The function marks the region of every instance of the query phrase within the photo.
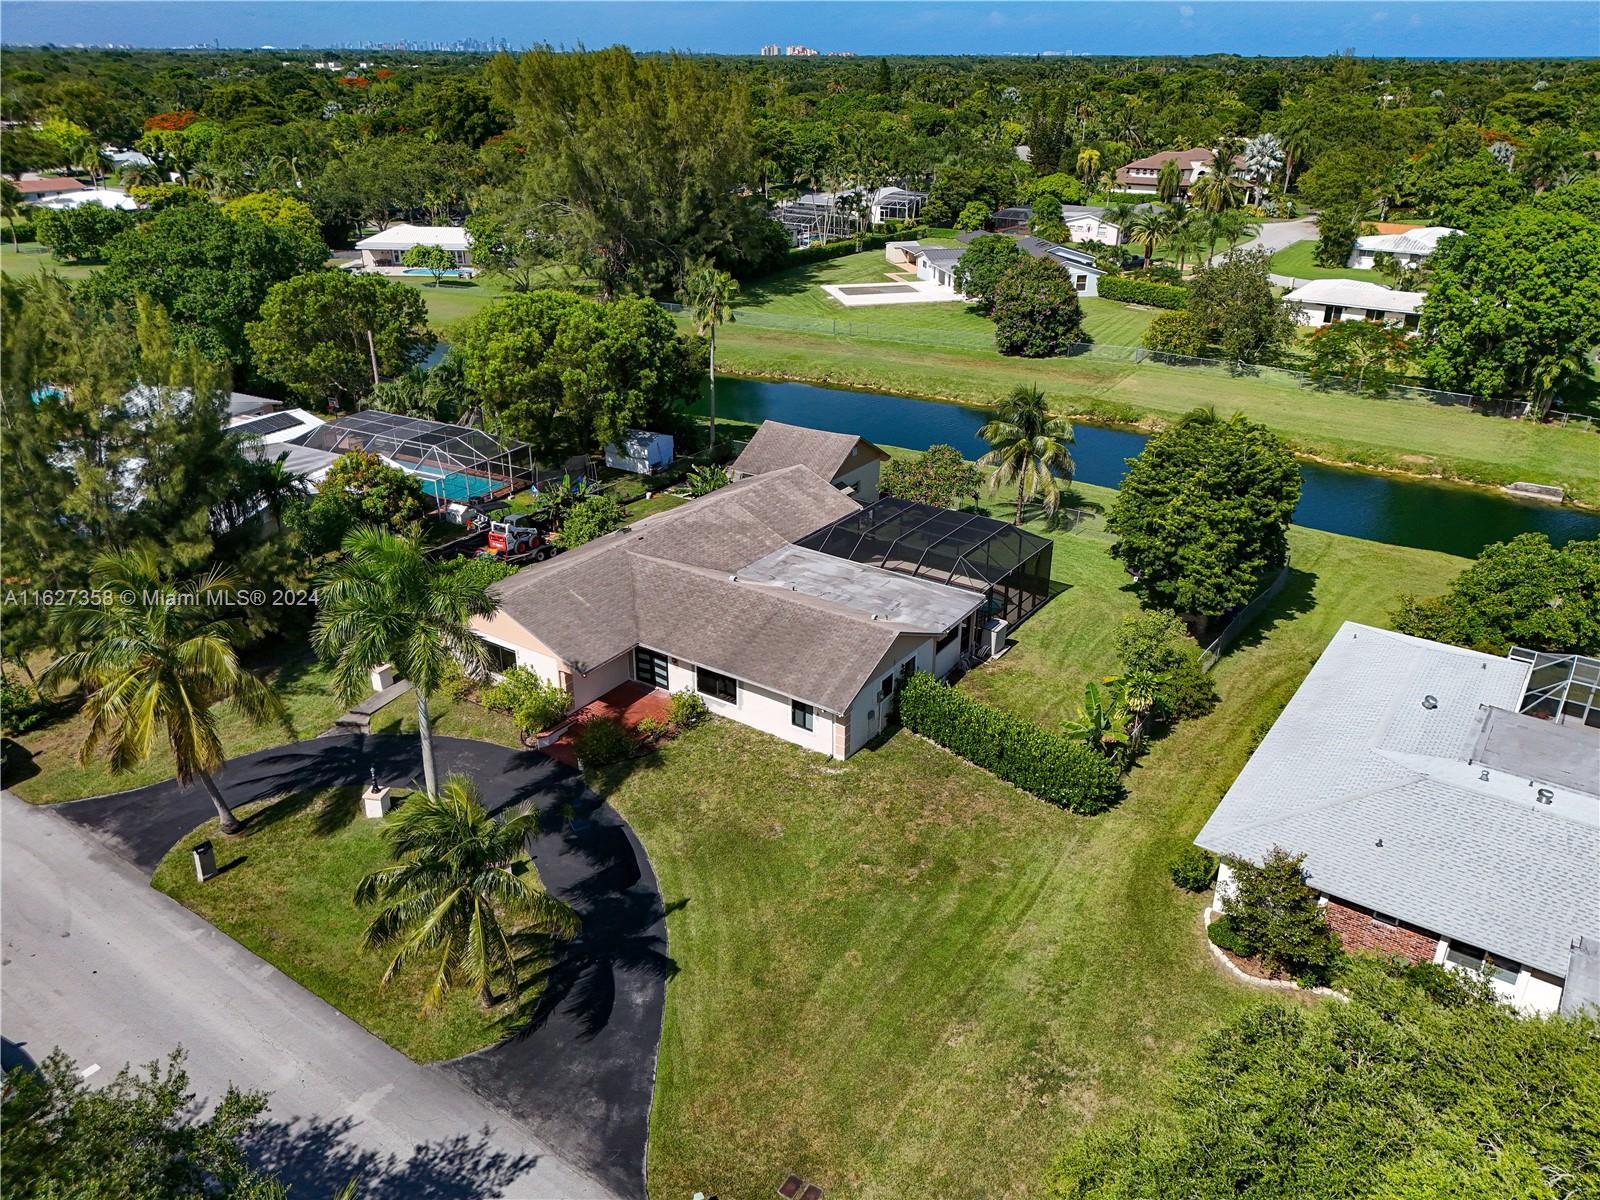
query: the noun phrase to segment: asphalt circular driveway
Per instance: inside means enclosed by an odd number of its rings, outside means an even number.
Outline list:
[[[536,751],[516,751],[489,743],[436,736],[435,751],[441,773],[464,772],[476,779],[484,805],[493,812],[528,803],[540,812],[545,830],[530,848],[548,890],[571,904],[583,917],[580,935],[561,946],[538,1002],[526,1012],[524,1030],[492,1048],[440,1065],[489,1102],[526,1124],[566,1158],[586,1168],[623,1196],[644,1196],[645,1151],[666,980],[675,968],[667,952],[664,912],[655,875],[633,831],[611,807],[584,786],[579,772]],[[381,785],[421,787],[420,747],[415,736],[338,734],[288,744],[232,759],[216,779],[230,806],[238,806],[292,792],[367,784],[374,774]],[[150,875],[173,845],[215,812],[203,789],[168,781],[128,792],[58,805],[53,811],[93,832],[119,855]]]

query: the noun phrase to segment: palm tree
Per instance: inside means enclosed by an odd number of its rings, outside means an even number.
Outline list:
[[[1278,138],[1284,158],[1283,187],[1285,191],[1289,190],[1296,164],[1310,152],[1313,142],[1309,119],[1302,114],[1294,114],[1287,119],[1278,133]]]
[[[281,179],[286,175],[291,179],[296,190],[301,190],[303,187],[301,170],[302,164],[300,157],[292,153],[281,153],[272,157],[268,164],[268,168],[276,178]]]
[[[1043,393],[1032,385],[1019,385],[1001,405],[996,417],[981,428],[978,435],[991,447],[978,461],[996,469],[990,480],[990,491],[997,491],[1002,483],[1017,485],[1014,525],[1021,526],[1024,500],[1042,496],[1047,517],[1054,519],[1061,497],[1058,475],[1070,483],[1075,465],[1067,448],[1074,440],[1073,426],[1066,419],[1050,416]]]
[[[70,164],[74,169],[87,171],[90,175],[92,186],[98,186],[103,159],[102,151],[97,141],[90,135],[78,140],[71,150]]]
[[[1117,245],[1123,244],[1130,240],[1127,227],[1139,210],[1135,204],[1124,201],[1119,201],[1106,206],[1101,216],[1102,222],[1116,227],[1118,231]]]
[[[426,794],[437,796],[437,779],[431,729],[429,699],[455,663],[472,675],[481,676],[488,665],[485,644],[470,630],[471,617],[492,615],[498,607],[486,584],[469,573],[444,570],[424,553],[420,540],[370,526],[355,529],[344,538],[341,559],[320,586],[318,612],[311,639],[319,655],[333,663],[336,686],[346,702],[353,703],[370,690],[369,673],[380,664],[391,663],[399,676],[413,683],[416,699]]]
[[[241,665],[236,648],[243,631],[243,618],[219,611],[225,597],[236,590],[234,578],[219,568],[187,584],[169,585],[163,579],[153,547],[143,546],[102,553],[90,567],[91,592],[105,602],[64,608],[55,633],[62,643],[81,647],[54,660],[40,679],[45,690],[58,690],[65,684],[84,685],[89,693],[83,709],[89,727],[79,751],[80,764],[89,764],[102,744],[108,748],[111,773],[122,774],[149,757],[156,734],[163,726],[173,754],[178,782],[186,786],[198,777],[213,803],[222,833],[235,834],[243,827],[222,797],[213,776],[226,761],[213,706],[225,700],[254,722],[274,721],[289,728],[283,705],[271,686]]]
[[[1170,203],[1177,195],[1181,185],[1182,173],[1176,159],[1169,159],[1163,163],[1158,172],[1156,184],[1157,198],[1164,203]]]
[[[1145,253],[1146,265],[1153,265],[1157,248],[1167,233],[1167,222],[1165,213],[1161,210],[1151,207],[1138,212],[1130,219],[1126,227],[1129,240],[1142,245]]]
[[[24,202],[21,192],[10,179],[0,178],[0,217],[6,221],[11,233],[14,251],[18,250],[19,244],[16,228],[16,220],[25,214]]]
[[[1090,183],[1100,171],[1101,155],[1098,150],[1086,147],[1080,150],[1076,159],[1076,168],[1078,177],[1086,184]]]
[[[286,463],[289,452],[285,451],[275,459],[257,461],[256,466],[256,496],[275,527],[280,527],[284,511],[292,499],[308,495],[309,489],[304,477],[287,468]]]
[[[715,267],[707,260],[702,260],[686,273],[680,292],[680,299],[689,311],[692,327],[697,335],[709,339],[709,425],[710,449],[715,449],[715,375],[716,329],[720,323],[733,321],[732,302],[738,291],[738,284],[730,274]]]
[[[381,832],[397,864],[371,872],[362,879],[353,895],[356,904],[383,906],[362,936],[364,948],[394,950],[381,982],[386,985],[397,971],[413,962],[430,962],[432,977],[424,998],[424,1011],[436,1008],[450,988],[462,982],[475,987],[485,1009],[493,1004],[495,980],[504,980],[509,998],[519,992],[513,934],[533,932],[550,937],[572,937],[580,927],[577,915],[568,905],[545,892],[531,863],[523,864],[526,840],[539,831],[538,813],[525,808],[501,823],[484,810],[471,779],[455,773],[446,779],[438,797],[408,799],[386,822]]]

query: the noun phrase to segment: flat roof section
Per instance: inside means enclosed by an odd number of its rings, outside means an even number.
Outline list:
[[[734,573],[735,582],[805,595],[840,605],[912,631],[941,632],[952,628],[980,606],[982,595],[790,544],[781,547]]]
[[[1512,774],[1595,795],[1600,774],[1600,730],[1579,723],[1560,723],[1489,706],[1485,711],[1484,722],[1470,761]]]

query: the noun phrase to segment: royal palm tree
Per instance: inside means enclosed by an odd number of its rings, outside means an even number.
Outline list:
[[[198,777],[214,805],[223,834],[234,834],[242,828],[212,777],[226,761],[214,706],[226,701],[252,721],[289,725],[282,704],[270,685],[241,665],[236,649],[244,630],[242,617],[224,614],[226,597],[237,590],[233,576],[218,569],[197,580],[173,586],[163,578],[154,550],[146,545],[101,554],[90,567],[91,593],[105,602],[63,608],[55,630],[59,643],[79,647],[53,660],[41,678],[41,687],[58,692],[66,684],[81,685],[89,691],[83,710],[89,726],[79,750],[79,762],[87,766],[101,747],[107,747],[112,775],[121,775],[150,756],[157,733],[164,731],[172,751],[178,782],[186,786]]]
[[[370,672],[379,665],[391,663],[398,675],[414,684],[426,792],[437,796],[437,779],[431,729],[430,698],[456,663],[471,676],[481,676],[487,665],[487,650],[469,626],[473,616],[491,616],[498,608],[485,583],[469,572],[451,571],[426,556],[419,539],[368,526],[351,531],[344,540],[341,559],[319,586],[319,609],[311,639],[319,655],[333,663],[336,686],[346,703],[353,703],[370,692]]]
[[[1074,466],[1068,447],[1074,440],[1073,426],[1066,419],[1050,416],[1043,393],[1031,385],[1019,385],[1001,405],[995,417],[981,428],[978,435],[992,448],[978,461],[995,469],[990,482],[990,491],[998,491],[1002,484],[1016,484],[1015,524],[1021,526],[1024,501],[1040,496],[1048,517],[1053,519],[1061,499],[1059,477],[1071,482]]]
[[[715,449],[715,375],[716,329],[720,323],[733,321],[732,303],[738,292],[738,284],[730,274],[715,267],[707,260],[701,260],[686,273],[680,292],[680,299],[688,310],[695,335],[709,338],[709,425],[710,447]]]
[[[503,981],[508,998],[518,995],[515,935],[573,936],[579,928],[578,916],[568,905],[545,892],[531,863],[524,861],[526,839],[539,832],[538,814],[526,808],[499,822],[483,808],[471,779],[458,774],[447,777],[437,797],[408,799],[389,817],[380,833],[397,863],[369,873],[360,881],[353,898],[358,905],[382,905],[361,939],[366,948],[394,951],[381,980],[386,985],[399,969],[414,963],[430,963],[430,981],[424,997],[424,1010],[435,1009],[452,986],[464,983],[475,988],[484,1008],[495,1003],[494,984]]]

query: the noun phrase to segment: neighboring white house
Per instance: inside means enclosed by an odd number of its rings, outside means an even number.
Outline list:
[[[1371,282],[1340,279],[1324,279],[1310,282],[1288,293],[1283,299],[1302,305],[1300,321],[1313,325],[1330,325],[1341,321],[1358,320],[1378,321],[1412,331],[1417,330],[1425,294],[1421,292],[1395,290]]]
[[[1445,238],[1456,235],[1462,231],[1449,227],[1428,226],[1411,229],[1404,232],[1379,233],[1358,237],[1349,257],[1347,265],[1353,268],[1371,268],[1378,253],[1392,254],[1398,266],[1414,268],[1423,264]]]
[[[86,188],[32,202],[38,207],[59,210],[72,209],[92,204],[108,209],[131,211],[139,209],[138,203],[123,190],[108,188]]]
[[[358,241],[355,246],[361,253],[361,265],[366,269],[392,273],[404,270],[403,255],[416,245],[441,246],[450,252],[457,269],[471,269],[470,236],[464,228],[455,226],[425,226],[399,224]]]
[[[883,224],[886,220],[909,220],[918,216],[927,199],[927,193],[897,187],[887,186],[874,190],[869,201],[870,222],[875,226]]]
[[[1496,992],[1523,1009],[1541,1013],[1600,1003],[1600,974],[1593,959],[1600,950],[1600,660],[1516,650],[1506,659],[1350,622],[1341,627],[1195,839],[1217,855],[1258,862],[1276,846],[1304,856],[1305,881],[1323,897],[1325,917],[1347,946],[1487,973]],[[1226,896],[1232,875],[1224,869],[1217,887]]]
[[[300,445],[297,441],[327,424],[324,420],[302,409],[292,408],[275,411],[260,411],[232,416],[227,431],[242,440],[241,450],[248,456],[265,461],[282,461],[285,469],[314,486],[322,481],[329,469],[340,458],[339,454]],[[258,398],[240,397],[247,400]]]
[[[13,182],[25,203],[37,203],[86,190],[89,186],[74,178],[62,176],[41,177],[36,175],[25,175]]]
[[[984,594],[796,546],[793,541],[861,510],[852,500],[806,466],[795,466],[735,482],[705,497],[644,520],[493,585],[499,611],[472,622],[500,670],[519,663],[569,690],[578,709],[630,680],[671,691],[696,690],[713,712],[825,755],[843,759],[883,731],[899,684],[915,669],[947,674],[976,637],[976,615],[985,602]]]
[[[736,480],[780,470],[795,465],[803,465],[860,503],[869,504],[879,499],[880,465],[890,457],[874,444],[856,435],[831,432],[768,420],[761,425],[729,468],[729,478]]]
[[[1062,220],[1073,242],[1095,242],[1110,245],[1119,245],[1125,241],[1121,227],[1104,220],[1105,207],[1062,205]]]
[[[917,278],[957,291],[955,283],[955,268],[965,248],[924,247],[918,246],[915,261]]]
[[[1093,255],[1086,251],[1067,245],[1025,234],[1006,233],[1017,241],[1019,248],[1032,257],[1049,259],[1070,274],[1075,289],[1080,295],[1097,296],[1099,279],[1105,274],[1105,270],[1097,264]],[[959,233],[957,240],[968,244],[985,234],[977,232]],[[953,270],[953,259],[949,266]]]

